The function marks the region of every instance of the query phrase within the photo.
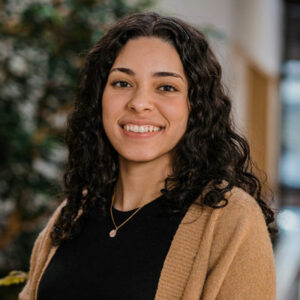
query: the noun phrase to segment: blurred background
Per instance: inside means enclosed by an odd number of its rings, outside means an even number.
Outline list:
[[[282,0],[112,0],[0,0],[0,201],[0,278],[4,277],[12,270],[28,271],[30,255],[34,241],[60,200],[56,195],[60,188],[64,166],[67,156],[63,138],[67,115],[71,109],[83,59],[87,51],[103,34],[107,28],[119,18],[133,12],[150,10],[184,19],[205,32],[223,67],[223,79],[229,90],[233,103],[233,112],[236,125],[240,132],[246,135],[250,143],[253,159],[267,175],[268,183],[274,194],[273,208],[278,211],[276,221],[280,232],[273,241],[277,272],[277,300],[300,300],[300,1]],[[23,284],[5,286],[0,279],[0,299],[15,299]]]

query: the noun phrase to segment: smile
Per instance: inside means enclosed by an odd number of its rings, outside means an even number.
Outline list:
[[[153,125],[141,125],[131,124],[127,124],[122,126],[124,130],[125,130],[129,132],[142,133],[152,132],[156,132],[162,130],[162,127],[158,127]]]
[[[122,126],[121,127],[123,132],[127,137],[134,138],[147,138],[159,135],[164,129],[164,127],[159,127],[152,125],[142,125],[130,124],[126,124]]]

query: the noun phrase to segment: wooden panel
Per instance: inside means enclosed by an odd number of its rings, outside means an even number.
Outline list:
[[[267,112],[268,106],[268,77],[256,67],[250,65],[248,69],[249,71],[249,90],[248,97],[249,95],[248,108],[248,134],[252,156],[253,160],[258,166],[261,169],[265,172],[267,171],[267,134],[268,116]]]

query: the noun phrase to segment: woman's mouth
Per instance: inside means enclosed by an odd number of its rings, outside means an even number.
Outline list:
[[[125,129],[128,132],[144,133],[147,132],[156,132],[162,130],[162,127],[160,127],[152,125],[141,125],[131,124],[127,124],[122,126],[124,130]]]
[[[126,124],[121,126],[123,128],[123,132],[128,136],[133,137],[148,137],[156,135],[161,132],[164,128],[165,127],[160,127],[152,125],[142,125],[130,124]]]

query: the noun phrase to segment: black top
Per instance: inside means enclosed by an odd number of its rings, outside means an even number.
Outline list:
[[[118,229],[117,235],[113,238],[109,237],[110,230],[114,228],[110,215],[103,217],[94,213],[90,214],[79,237],[73,240],[63,242],[57,250],[41,279],[38,292],[38,300],[65,300],[70,299],[75,300],[104,299],[115,300],[154,299],[162,267],[176,230],[184,215],[183,213],[171,215],[163,214],[160,206],[165,197],[161,196],[146,205],[131,218],[128,222]],[[116,224],[120,224],[132,214],[135,210],[123,212],[113,208],[113,213]]]

